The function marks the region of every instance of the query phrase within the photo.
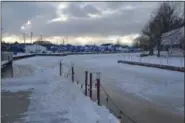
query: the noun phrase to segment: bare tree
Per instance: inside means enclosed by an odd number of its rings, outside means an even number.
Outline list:
[[[156,30],[156,26],[153,20],[153,18],[152,18],[145,27],[142,31],[143,35],[147,36],[148,38],[149,36],[149,45],[148,43],[149,49],[149,55],[153,55],[154,53],[154,48],[156,44],[156,36],[155,36],[157,31]]]
[[[153,55],[153,49],[156,45],[157,47],[157,52],[158,50],[157,56],[160,57],[160,56],[161,38],[163,33],[170,31],[170,30],[178,28],[184,25],[184,18],[180,16],[182,15],[180,14],[179,13],[179,2],[162,2],[156,12],[153,13],[151,19],[145,27],[142,32],[145,35],[149,37],[150,41],[149,45],[150,49],[149,54],[152,55]]]
[[[141,35],[134,40],[134,41],[136,45],[140,45],[139,46],[139,47],[144,49],[144,50],[148,49],[149,43],[149,37],[144,35]],[[137,43],[138,43],[139,44],[137,44]]]
[[[157,42],[157,47],[158,53],[157,55],[159,58],[160,54],[161,40],[162,34],[171,30],[181,27],[184,23],[184,18],[180,16],[178,15],[180,15],[180,11],[178,11],[180,7],[181,4],[178,2],[166,2],[162,3],[158,10],[154,20],[154,24],[155,22],[158,29],[158,33],[156,34]]]

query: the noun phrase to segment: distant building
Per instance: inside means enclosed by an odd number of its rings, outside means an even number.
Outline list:
[[[47,51],[46,47],[40,45],[34,44],[32,45],[27,45],[25,48],[25,52],[28,53],[46,53]]]

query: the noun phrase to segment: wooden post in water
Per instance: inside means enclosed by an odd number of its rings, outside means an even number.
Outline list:
[[[60,73],[60,77],[62,74],[62,69],[61,71],[62,67],[62,63],[60,61],[60,68],[59,66],[60,71],[59,69]]]
[[[121,116],[116,117],[118,118],[119,122],[120,123],[122,122],[122,120]]]
[[[97,83],[97,97],[98,105],[100,105],[100,79],[99,74],[98,72]]]
[[[59,63],[59,76],[61,76],[61,63]]]
[[[72,66],[72,82],[74,82],[74,66]]]
[[[88,71],[85,71],[85,94],[87,97],[87,87],[88,75]]]
[[[90,97],[92,101],[92,73],[90,73]]]
[[[12,79],[14,75],[13,74],[13,64],[11,59],[11,73]]]

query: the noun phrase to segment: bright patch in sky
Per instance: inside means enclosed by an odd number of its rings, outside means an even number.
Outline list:
[[[92,18],[97,18],[101,16],[97,14],[93,14],[89,13],[88,16]]]
[[[32,23],[29,21],[28,20],[26,25],[30,25]]]
[[[132,10],[133,8],[134,7],[129,5],[124,8],[127,10]]]
[[[21,26],[21,30],[24,30],[26,28],[23,26]]]
[[[59,10],[67,8],[67,4],[61,3],[60,3],[58,7],[58,9],[61,9]]]
[[[58,22],[67,21],[68,19],[68,17],[64,15],[63,16],[56,18],[53,19],[48,21],[48,23]]]
[[[25,31],[26,32],[30,31],[31,27],[31,21],[28,20],[26,23],[21,26],[21,31]]]

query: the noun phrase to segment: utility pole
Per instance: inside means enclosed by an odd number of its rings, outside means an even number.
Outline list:
[[[3,32],[2,23],[2,2],[1,5],[1,44],[3,39],[2,33],[3,35],[2,30]]]
[[[24,44],[25,44],[26,36],[25,38],[25,33],[23,33]]]
[[[3,34],[2,36],[3,32],[3,29],[1,24],[1,44],[3,40]]]
[[[32,40],[33,32],[31,32],[30,42],[32,45]]]
[[[40,35],[40,41],[42,41],[42,35]]]
[[[68,39],[68,35],[67,37],[67,41],[69,44]]]
[[[40,41],[43,41],[42,40],[42,33],[40,36]],[[39,47],[39,53],[40,51],[40,45]],[[41,43],[42,42],[40,42],[40,43]]]

